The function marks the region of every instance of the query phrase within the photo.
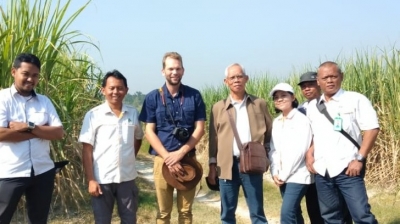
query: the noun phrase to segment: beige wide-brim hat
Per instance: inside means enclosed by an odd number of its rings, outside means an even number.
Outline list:
[[[197,160],[192,157],[185,156],[180,162],[181,165],[185,171],[184,171],[183,175],[177,174],[171,174],[168,168],[165,163],[163,164],[162,171],[163,176],[167,183],[173,187],[179,190],[190,190],[194,188],[198,184],[201,179],[203,174],[203,170],[201,165]]]

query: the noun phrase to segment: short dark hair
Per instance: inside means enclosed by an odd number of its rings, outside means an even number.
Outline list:
[[[119,70],[114,69],[114,70],[107,72],[102,81],[102,87],[105,87],[106,86],[107,80],[109,77],[113,77],[120,80],[123,80],[124,85],[127,89],[128,85],[127,87],[127,80],[123,74],[118,71]]]
[[[336,67],[339,74],[343,74],[343,73],[340,67],[336,62],[331,61],[328,61],[324,62],[321,64],[320,65],[318,68],[319,71],[319,68],[327,66],[334,66]]]
[[[296,97],[293,102],[292,100],[292,106],[291,104],[292,108],[297,108],[299,104],[298,100],[297,99]],[[275,107],[276,108],[274,108],[276,113],[279,113],[283,111],[280,110]],[[290,92],[288,92],[289,94],[293,96],[294,94]]]
[[[39,70],[40,72],[41,68],[41,63],[39,59],[36,55],[29,53],[21,53],[15,57],[13,64],[13,68],[17,69],[21,67],[21,65],[23,62],[32,64],[36,66]]]

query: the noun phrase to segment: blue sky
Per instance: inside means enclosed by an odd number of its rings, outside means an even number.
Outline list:
[[[292,74],[298,74],[306,69],[315,69],[321,61],[335,60],[339,57],[347,57],[354,54],[356,50],[360,51],[397,46],[400,39],[400,1],[389,1],[385,0],[375,1],[348,0],[326,1],[268,1],[264,0],[242,1],[171,1],[93,0],[87,8],[73,24],[71,28],[91,37],[94,43],[100,47],[101,54],[88,48],[88,52],[104,71],[118,69],[127,77],[131,94],[137,91],[145,93],[161,86],[164,82],[161,72],[161,62],[164,52],[177,51],[182,55],[185,69],[183,83],[200,89],[208,85],[220,85],[223,81],[225,67],[234,62],[242,63],[251,77],[267,73],[274,77],[286,77]],[[71,6],[71,12],[83,4],[81,0],[74,0]]]

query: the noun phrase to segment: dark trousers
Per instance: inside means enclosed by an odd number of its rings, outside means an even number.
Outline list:
[[[321,216],[319,205],[317,192],[316,185],[315,183],[309,185],[309,187],[305,196],[306,200],[306,205],[308,214],[311,224],[323,224],[324,222],[323,218]],[[344,223],[347,224],[353,224],[352,219],[346,203],[343,198],[343,196],[340,197],[343,199],[343,205]]]
[[[31,177],[7,178],[0,178],[0,224],[6,224],[10,223],[19,202],[23,194],[25,194],[28,219],[28,224],[46,224],[50,207],[54,184],[55,170],[52,169],[44,173],[36,176],[33,175],[33,169],[32,172]]]
[[[100,184],[101,189],[103,194],[97,197],[91,197],[91,201],[95,220],[95,224],[107,224],[111,223],[113,210],[115,201],[116,201],[119,215],[122,224],[136,224],[137,219],[136,215],[138,207],[138,195],[139,191],[136,185],[135,180],[119,183],[104,184]]]
[[[345,221],[343,212],[344,202],[346,202],[349,211],[355,223],[367,223],[371,224],[378,223],[374,216],[371,212],[371,208],[368,202],[368,199],[364,179],[365,170],[362,170],[361,175],[353,177],[345,175],[346,169],[336,177],[330,177],[327,173],[324,177],[318,174],[315,177],[318,192],[321,214],[326,223],[342,223]]]
[[[308,214],[311,224],[323,224],[324,222],[323,217],[322,219],[319,207],[318,197],[315,183],[311,184],[310,184],[305,196],[306,201],[306,205]]]

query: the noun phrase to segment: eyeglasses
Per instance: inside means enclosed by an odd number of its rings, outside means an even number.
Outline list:
[[[329,77],[332,81],[336,81],[339,77],[339,75],[329,75],[324,77],[318,78],[321,80],[325,82],[328,81]]]
[[[237,75],[235,76],[227,77],[228,80],[232,82],[233,81],[236,79],[238,80],[242,80],[244,77],[244,75]]]

